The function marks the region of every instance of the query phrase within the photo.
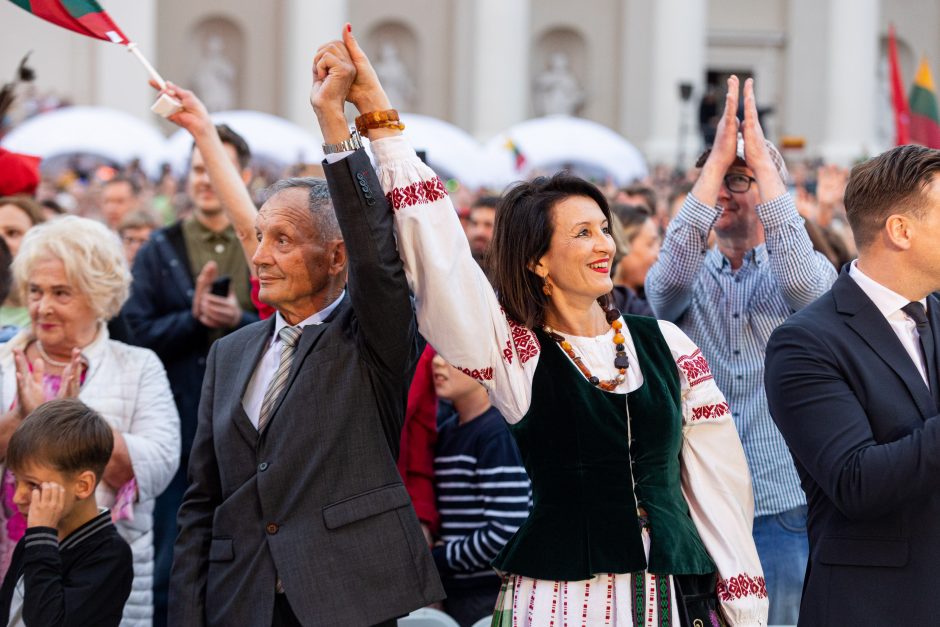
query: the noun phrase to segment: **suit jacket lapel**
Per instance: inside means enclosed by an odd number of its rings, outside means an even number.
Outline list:
[[[242,403],[248,385],[262,357],[270,344],[275,325],[275,320],[273,315],[256,335],[245,343],[243,354],[245,358],[241,360],[239,371],[233,383],[233,388],[236,393],[231,400],[235,405],[232,409],[233,422],[241,434],[252,447],[256,446],[258,438],[258,432],[244,411]]]
[[[933,399],[916,366],[882,313],[848,274],[845,269],[833,286],[833,293],[839,312],[850,316],[845,321],[877,355],[893,369],[904,382],[924,419],[936,414]]]

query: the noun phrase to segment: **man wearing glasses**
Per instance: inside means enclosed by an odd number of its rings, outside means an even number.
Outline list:
[[[771,419],[764,387],[764,353],[770,333],[788,317],[827,291],[837,277],[833,266],[822,254],[815,252],[794,203],[785,186],[786,166],[778,150],[764,137],[758,118],[751,79],[744,85],[744,121],[737,120],[739,79],[731,76],[723,114],[713,147],[700,158],[701,173],[680,211],[669,224],[658,260],[646,277],[646,295],[658,318],[676,322],[704,352],[717,384],[726,397],[742,441],[752,477],[755,502],[754,538],[763,565],[770,602],[770,623],[796,624],[808,551],[806,535],[806,501],[787,445]],[[713,229],[717,244],[709,250],[707,242]]]

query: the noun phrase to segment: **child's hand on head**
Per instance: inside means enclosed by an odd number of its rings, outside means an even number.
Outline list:
[[[52,482],[43,482],[40,487],[33,488],[27,519],[27,526],[31,528],[40,526],[45,527],[57,528],[63,514],[65,502],[65,489],[59,484]]]

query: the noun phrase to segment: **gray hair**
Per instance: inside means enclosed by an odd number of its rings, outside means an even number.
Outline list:
[[[100,319],[109,320],[117,315],[128,296],[131,276],[117,235],[99,222],[76,216],[66,216],[32,227],[23,239],[19,252],[13,263],[12,268],[16,283],[26,301],[30,277],[35,267],[39,262],[52,258],[60,260],[63,264],[69,284],[87,297],[93,310]]]
[[[329,240],[342,239],[342,234],[333,207],[332,201],[326,180],[321,178],[307,177],[293,177],[277,181],[265,190],[264,201],[285,190],[296,188],[306,189],[308,193],[308,206],[311,215],[313,226],[322,242]]]

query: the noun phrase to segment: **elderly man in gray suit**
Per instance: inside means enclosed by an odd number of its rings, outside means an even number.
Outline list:
[[[416,321],[393,234],[392,215],[366,153],[351,146],[342,108],[356,74],[343,44],[334,41],[319,57],[311,99],[327,143],[326,180],[290,179],[276,183],[256,219],[259,242],[253,261],[261,285],[260,298],[277,309],[276,317],[244,328],[215,343],[209,357],[189,470],[190,484],[178,517],[179,529],[171,581],[169,624],[176,626],[342,626],[393,625],[395,618],[442,598],[443,591],[419,523],[395,466],[408,386],[419,354]],[[373,111],[379,103],[356,103],[361,110]]]

